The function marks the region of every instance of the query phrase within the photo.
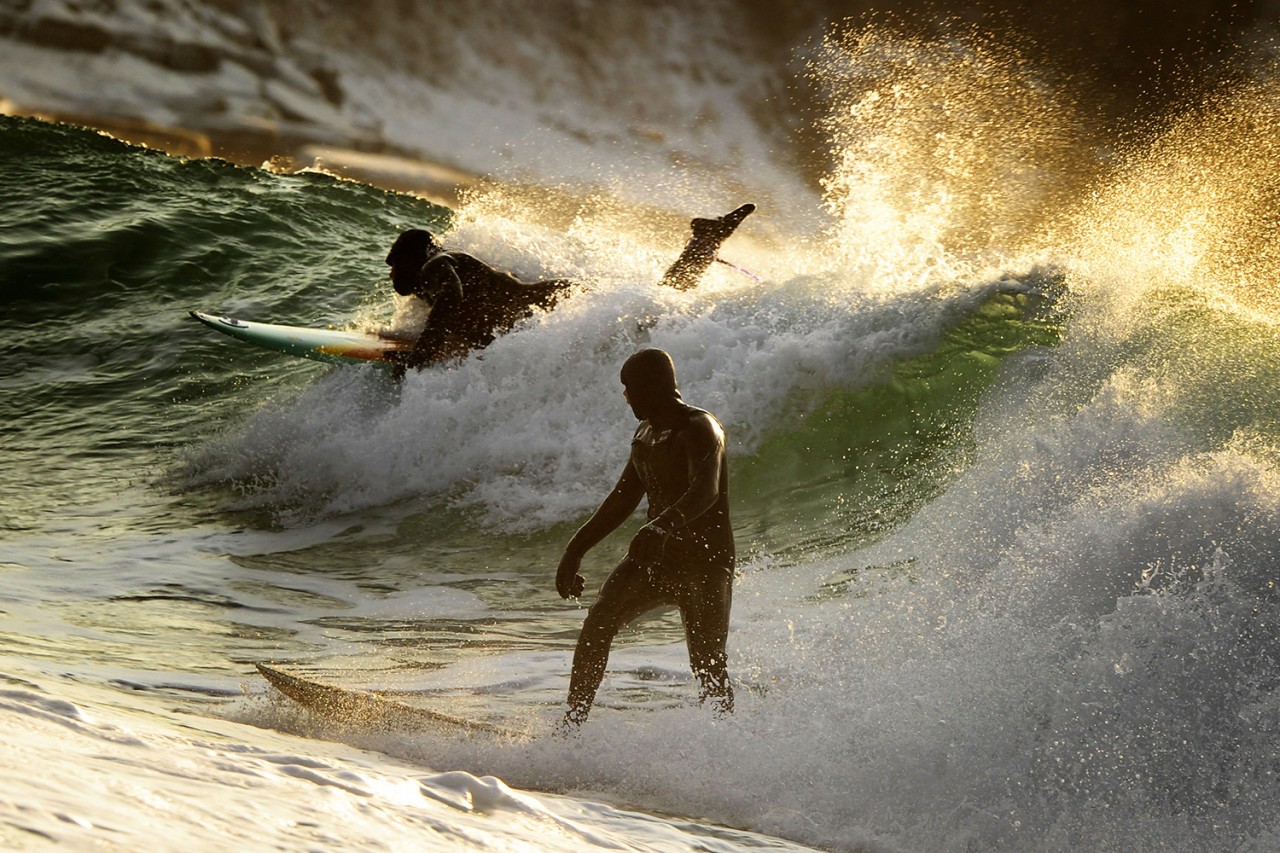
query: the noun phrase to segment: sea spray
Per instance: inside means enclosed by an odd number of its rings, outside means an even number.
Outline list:
[[[980,191],[957,171],[927,185],[968,203],[913,212],[911,193],[873,197],[875,214],[913,229],[864,229],[844,172],[828,175],[843,212],[746,262],[763,283],[717,268],[705,292],[663,293],[651,283],[686,225],[611,230],[612,210],[559,229],[476,203],[456,222],[429,204],[316,175],[298,176],[160,158],[70,128],[3,120],[20,140],[6,216],[0,261],[37,288],[6,295],[4,526],[6,719],[51,745],[64,728],[85,739],[38,750],[46,785],[24,785],[26,740],[10,743],[11,822],[70,844],[116,838],[122,813],[157,836],[194,827],[238,840],[247,825],[286,844],[359,842],[389,825],[426,839],[419,781],[446,800],[538,811],[499,785],[583,793],[567,807],[578,817],[606,812],[596,799],[713,820],[838,849],[1270,849],[1277,839],[1275,746],[1276,332],[1262,290],[1269,265],[1264,204],[1272,150],[1245,132],[1258,163],[1216,154],[1210,173],[1172,154],[1208,150],[1219,129],[1267,119],[1266,78],[1235,113],[1229,96],[1187,116],[1178,133],[1106,155],[1080,219],[965,234],[964,222],[992,222]],[[538,740],[520,749],[364,731],[351,739],[378,754],[315,741],[335,734],[267,696],[250,663],[267,658],[437,706],[537,723],[557,716],[581,609],[554,596],[550,581],[564,541],[616,477],[631,430],[615,371],[630,348],[653,341],[676,352],[688,398],[728,414],[742,555],[729,654],[741,701],[735,718],[717,721],[697,706],[677,617],[659,612],[620,638],[590,731],[577,741]],[[255,352],[191,324],[188,299],[296,322],[374,322],[392,315],[381,257],[399,227],[425,223],[461,249],[500,257],[527,276],[573,274],[584,289],[474,358],[414,375],[401,384]],[[629,842],[688,849],[687,821],[610,811]],[[928,87],[848,138],[916,137],[910,113],[931,111]],[[430,824],[483,850],[501,824],[475,813]],[[594,586],[626,547],[622,530],[585,565]],[[946,93],[953,48],[917,76]],[[917,158],[876,165],[906,190]],[[226,754],[196,729],[230,733]],[[714,843],[766,845],[723,830]],[[553,823],[520,826],[559,842]],[[159,748],[137,730],[164,729]],[[305,744],[265,729],[306,732]],[[909,60],[936,55],[912,43]]]

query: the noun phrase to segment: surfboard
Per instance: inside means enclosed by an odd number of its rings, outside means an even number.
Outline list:
[[[264,348],[294,356],[330,363],[370,363],[385,367],[394,366],[388,357],[391,353],[411,348],[414,342],[410,339],[345,330],[309,328],[247,321],[190,310],[190,316],[207,326],[232,337]]]
[[[374,692],[346,688],[309,679],[286,672],[264,663],[256,663],[257,669],[276,690],[299,705],[338,723],[400,731],[431,731],[517,740],[528,740],[528,734],[485,722],[473,720],[405,703]]]

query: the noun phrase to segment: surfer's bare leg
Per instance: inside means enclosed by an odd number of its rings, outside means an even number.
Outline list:
[[[682,289],[689,289],[695,287],[705,272],[714,261],[719,248],[749,214],[755,210],[755,205],[748,203],[716,219],[697,218],[691,221],[692,235],[681,254],[665,273],[659,284]]]

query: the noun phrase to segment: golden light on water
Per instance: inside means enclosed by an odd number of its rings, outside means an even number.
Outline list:
[[[1219,90],[1179,118],[1150,144],[1126,153],[1114,179],[1081,209],[1076,223],[1079,256],[1110,261],[1112,277],[1127,279],[1139,293],[1154,283],[1193,288],[1214,299],[1232,302],[1239,308],[1280,321],[1280,210],[1280,89],[1271,69],[1257,78]]]
[[[1194,288],[1212,299],[1280,321],[1280,84],[1276,64],[1240,59],[1241,73],[1158,128],[1146,128],[1139,141],[1119,142],[1119,134],[1082,108],[1065,83],[1016,41],[956,24],[924,37],[892,24],[831,33],[810,62],[810,74],[826,94],[829,107],[824,123],[833,165],[822,185],[825,206],[833,219],[832,247],[862,280],[887,288],[908,287],[935,273],[956,276],[1039,253],[1078,269],[1082,286],[1116,289],[1118,299],[1138,298],[1152,287]]]
[[[809,68],[831,105],[825,124],[834,168],[823,184],[826,208],[836,221],[836,242],[864,253],[858,261],[876,267],[875,277],[892,283],[895,270],[917,270],[965,259],[988,263],[1024,248],[1062,213],[1067,199],[1098,167],[1073,156],[1082,146],[1083,126],[1070,99],[1034,64],[1024,60],[1017,45],[960,25],[942,36],[920,37],[886,25],[830,35]]]

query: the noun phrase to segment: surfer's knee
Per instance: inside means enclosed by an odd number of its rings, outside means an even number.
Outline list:
[[[578,645],[593,649],[602,645],[607,649],[620,627],[615,614],[611,610],[598,609],[598,603],[590,608],[582,624],[579,636]]]

